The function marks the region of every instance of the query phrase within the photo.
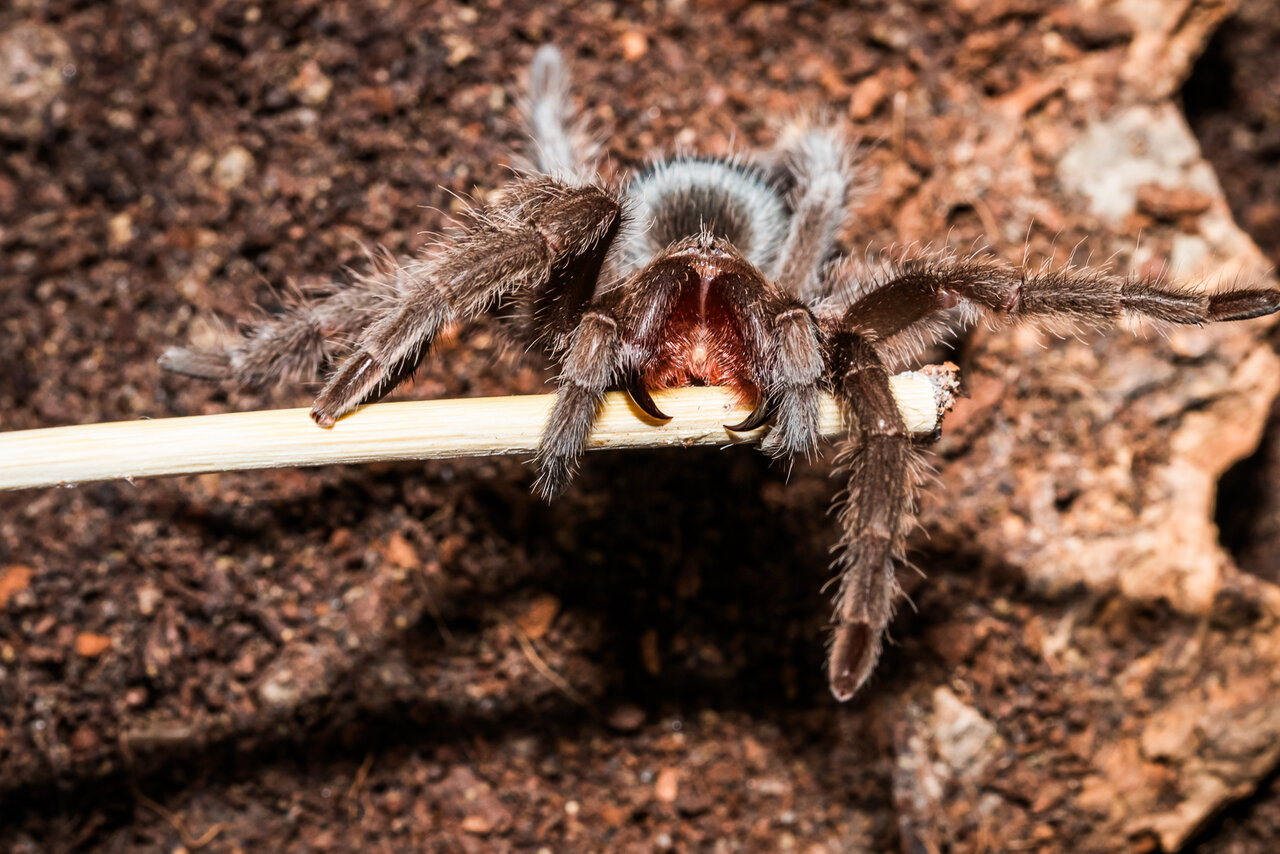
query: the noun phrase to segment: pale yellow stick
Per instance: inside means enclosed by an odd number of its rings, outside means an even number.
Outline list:
[[[69,485],[104,480],[280,467],[528,453],[535,450],[555,399],[549,395],[378,404],[364,407],[326,430],[315,425],[304,408],[64,427],[0,433],[0,490]],[[587,444],[590,449],[731,444],[758,439],[762,433],[730,434],[722,425],[739,421],[747,414],[728,389],[686,388],[654,392],[655,401],[672,420],[659,425],[640,413],[623,393],[609,393],[602,415]],[[950,403],[954,387],[954,371],[934,369],[892,377],[894,393],[910,430],[917,434],[932,434]],[[841,413],[829,397],[823,402],[822,431],[827,437],[841,433]]]

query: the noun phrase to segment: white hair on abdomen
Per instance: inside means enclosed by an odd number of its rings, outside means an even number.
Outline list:
[[[534,149],[533,159],[538,171],[573,185],[589,184],[596,178],[594,164],[598,146],[591,138],[582,122],[575,114],[570,98],[570,78],[562,55],[556,47],[548,44],[538,48],[530,69],[527,93],[521,105]]]
[[[730,160],[683,157],[656,162],[649,170],[633,178],[625,190],[632,227],[623,235],[618,260],[623,275],[640,268],[678,239],[706,231],[725,238],[755,266],[770,271],[788,234],[789,212],[784,199],[756,168]]]

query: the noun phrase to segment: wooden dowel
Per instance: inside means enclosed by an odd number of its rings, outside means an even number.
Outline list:
[[[542,395],[377,404],[364,407],[326,430],[315,425],[304,408],[62,427],[0,433],[0,490],[72,485],[106,480],[268,468],[527,453],[535,451],[555,396]],[[590,449],[732,444],[760,439],[763,431],[731,435],[722,425],[739,421],[747,414],[730,390],[719,388],[684,388],[654,392],[654,399],[671,420],[660,425],[638,411],[623,393],[609,393],[599,421],[587,444]],[[953,367],[896,375],[892,380],[894,393],[909,429],[916,434],[933,434],[951,403],[955,383]],[[832,398],[823,399],[822,430],[826,437],[842,432],[840,412]]]

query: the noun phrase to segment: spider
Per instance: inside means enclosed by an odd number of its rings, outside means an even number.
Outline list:
[[[888,365],[918,351],[948,320],[1053,321],[1102,326],[1131,313],[1166,323],[1195,324],[1252,318],[1280,311],[1280,290],[1243,287],[1207,294],[1185,287],[1080,268],[1029,270],[986,257],[917,252],[872,273],[835,246],[859,183],[853,147],[837,124],[795,120],[773,150],[753,158],[682,156],[658,160],[619,186],[608,186],[596,173],[597,147],[570,106],[567,67],[556,48],[544,45],[534,56],[524,108],[534,160],[457,233],[410,262],[380,258],[371,271],[319,299],[300,299],[216,351],[172,348],[161,357],[163,368],[183,374],[256,386],[311,376],[348,349],[317,396],[310,414],[321,427],[385,395],[412,374],[443,327],[499,313],[523,345],[542,350],[559,369],[558,395],[538,449],[536,490],[548,499],[563,490],[574,474],[606,390],[621,386],[644,414],[666,420],[649,390],[695,384],[731,386],[754,406],[748,418],[726,429],[736,432],[771,426],[761,448],[775,458],[814,453],[819,442],[819,392],[829,390],[841,402],[850,431],[840,451],[848,487],[837,501],[839,536],[827,675],[831,691],[841,702],[852,697],[873,671],[900,591],[896,579],[924,465],[891,395]]]

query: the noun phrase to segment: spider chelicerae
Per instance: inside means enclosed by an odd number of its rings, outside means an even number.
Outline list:
[[[838,583],[828,660],[829,688],[840,701],[852,696],[873,671],[899,590],[896,578],[923,465],[890,392],[888,365],[910,356],[946,322],[1050,320],[1101,326],[1131,313],[1166,323],[1192,324],[1252,318],[1280,310],[1280,290],[1244,287],[1213,293],[1088,269],[1022,269],[989,257],[917,253],[876,269],[839,254],[836,244],[858,185],[851,143],[835,123],[793,121],[774,150],[752,159],[685,156],[659,160],[616,187],[596,175],[596,146],[570,107],[566,68],[558,50],[546,45],[534,57],[524,110],[533,143],[533,163],[463,228],[413,261],[380,260],[371,271],[318,299],[300,299],[217,351],[168,350],[160,361],[169,371],[255,386],[309,377],[347,350],[316,399],[311,414],[321,427],[386,394],[412,374],[442,328],[497,311],[522,345],[541,349],[559,369],[558,394],[537,455],[537,491],[550,498],[571,480],[607,389],[620,386],[653,419],[665,419],[649,390],[695,384],[731,386],[755,405],[748,418],[726,429],[744,431],[771,425],[761,448],[775,457],[814,453],[819,442],[819,392],[829,390],[841,401],[850,430],[841,453],[847,485],[839,501]]]

